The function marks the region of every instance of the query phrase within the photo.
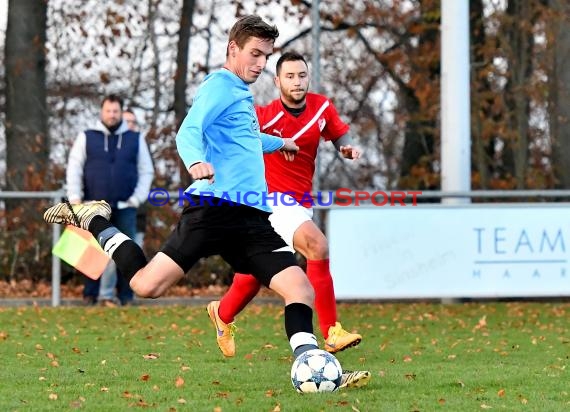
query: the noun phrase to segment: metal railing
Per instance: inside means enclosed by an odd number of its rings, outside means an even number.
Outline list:
[[[50,199],[55,203],[59,202],[66,193],[62,190],[57,191],[34,192],[6,191],[0,191],[0,199],[4,200],[15,199]],[[51,275],[52,293],[51,302],[54,307],[61,305],[61,262],[59,258],[52,254],[52,271]],[[53,224],[52,227],[52,249],[61,234],[61,226]]]
[[[416,197],[420,199],[471,199],[475,198],[490,199],[511,199],[530,198],[553,199],[570,199],[570,190],[512,190],[506,191],[484,190],[478,190],[474,191],[459,191],[455,192],[433,191],[424,191]],[[0,191],[0,200],[17,199],[50,199],[55,203],[60,202],[65,193],[62,189],[58,191],[32,192],[8,191]],[[51,277],[52,291],[51,302],[54,307],[60,306],[61,302],[61,262],[59,258],[52,254],[52,270]],[[52,227],[52,247],[56,244],[61,234],[61,226],[54,224]],[[175,191],[168,192],[171,201],[179,198],[179,192]],[[341,207],[357,207],[355,206],[342,206],[333,205],[329,206],[317,206],[317,208],[326,209]],[[386,190],[386,192],[394,192],[397,190]],[[367,190],[372,193],[379,190]],[[472,204],[475,207],[482,204]]]

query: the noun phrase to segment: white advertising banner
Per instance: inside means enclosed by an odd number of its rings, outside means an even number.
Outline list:
[[[444,205],[418,206],[335,208],[329,211],[327,229],[330,248],[331,270],[335,283],[335,294],[340,299],[514,297],[570,296],[570,273],[569,258],[566,246],[570,239],[570,203],[550,204],[482,204],[448,206]]]

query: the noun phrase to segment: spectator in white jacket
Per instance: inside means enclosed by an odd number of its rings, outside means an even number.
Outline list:
[[[104,98],[101,107],[100,120],[95,126],[80,133],[73,144],[69,157],[66,177],[67,185],[67,196],[72,204],[90,200],[105,200],[112,206],[112,222],[124,233],[134,238],[136,231],[136,208],[146,201],[153,178],[154,171],[149,149],[143,136],[138,132],[130,130],[126,122],[122,120],[123,102],[119,96],[111,95]],[[99,282],[86,278],[83,296],[85,304],[95,304],[99,293]],[[118,272],[120,293],[119,298],[124,305],[133,300],[133,293],[128,284]]]

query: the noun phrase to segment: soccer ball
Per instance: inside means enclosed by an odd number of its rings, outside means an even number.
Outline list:
[[[332,392],[336,391],[341,384],[342,368],[339,362],[332,354],[320,349],[312,349],[301,354],[294,362],[291,369],[291,380],[294,387],[299,393]]]

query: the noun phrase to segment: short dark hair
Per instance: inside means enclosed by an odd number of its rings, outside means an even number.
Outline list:
[[[122,112],[123,106],[123,99],[117,95],[115,94],[109,94],[111,95],[107,95],[103,100],[101,104],[101,108],[103,106],[105,102],[107,102],[118,103]]]
[[[258,15],[247,15],[238,19],[231,29],[228,38],[228,46],[231,41],[235,41],[235,42],[241,50],[250,37],[254,37],[266,40],[275,40],[279,35],[279,31],[275,25],[270,25],[262,20]]]
[[[308,68],[308,65],[304,57],[300,53],[293,51],[289,51],[284,53],[283,53],[276,63],[276,71],[277,77],[280,73],[282,64],[285,62],[290,61],[303,61]]]

